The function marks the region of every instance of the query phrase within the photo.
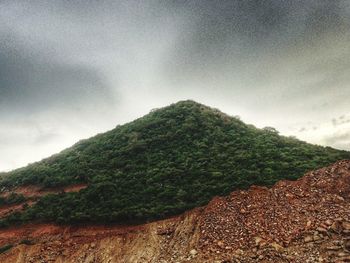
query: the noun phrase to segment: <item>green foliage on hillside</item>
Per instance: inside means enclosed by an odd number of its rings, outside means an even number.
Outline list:
[[[13,246],[12,244],[10,244],[0,247],[0,254],[1,254],[11,249]]]
[[[22,203],[26,200],[24,196],[21,194],[12,193],[5,197],[0,197],[0,206],[7,205],[17,204]]]
[[[246,188],[253,184],[270,185],[281,179],[296,179],[308,171],[328,165],[340,159],[350,159],[350,153],[326,147],[311,145],[293,138],[280,136],[274,128],[258,129],[235,118],[225,115],[218,111],[191,101],[183,101],[155,111],[141,118],[110,131],[80,142],[65,151],[42,161],[11,172],[0,181],[0,188],[32,184],[53,187],[85,182],[89,184],[88,188],[84,189],[77,193],[64,193],[42,197],[33,207],[27,208],[22,214],[14,214],[0,222],[2,225],[32,220],[53,221],[61,223],[90,222],[104,222],[143,221],[175,214],[206,203],[215,195],[225,195],[236,189]]]

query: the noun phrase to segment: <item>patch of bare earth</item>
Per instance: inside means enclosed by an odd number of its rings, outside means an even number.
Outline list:
[[[43,196],[48,194],[64,192],[78,192],[83,189],[87,187],[87,185],[85,184],[76,184],[78,185],[74,185],[63,187],[49,188],[45,188],[38,186],[31,185],[18,187],[13,189],[7,190],[1,193],[0,192],[0,197],[6,197],[10,195],[11,193],[22,194],[24,197],[29,198],[38,197]]]
[[[65,187],[55,188],[44,188],[32,185],[28,186],[19,187],[14,189],[4,191],[4,192],[0,193],[0,197],[4,197],[4,198],[8,197],[12,193],[19,194],[23,195],[26,199],[23,203],[7,205],[0,206],[0,218],[3,218],[10,214],[15,212],[19,212],[24,210],[25,206],[31,206],[36,203],[37,199],[48,194],[55,194],[63,192],[78,192],[88,186],[85,184],[79,184]]]
[[[5,205],[0,207],[0,218],[3,218],[15,212],[19,212],[23,210],[25,206],[25,205],[30,206],[34,205],[35,203],[35,201],[26,201],[26,202],[19,204]]]
[[[14,244],[13,248],[0,255],[0,262],[9,263],[15,262],[22,263],[26,262],[87,263],[97,262],[122,263],[150,262],[154,263],[177,262],[215,263],[244,262],[350,262],[350,161],[340,161],[332,166],[309,173],[297,181],[281,181],[271,188],[253,186],[248,191],[235,191],[229,197],[215,198],[205,207],[192,210],[176,217],[138,226],[89,226],[69,227],[50,225],[31,225],[0,230],[0,246]]]

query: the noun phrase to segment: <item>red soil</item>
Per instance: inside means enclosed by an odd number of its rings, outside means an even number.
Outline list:
[[[304,262],[350,262],[350,161],[341,161],[331,166],[309,173],[297,181],[281,181],[271,188],[253,186],[248,191],[236,191],[227,197],[214,198],[206,207],[195,209],[176,217],[138,226],[85,226],[74,227],[50,225],[29,225],[0,230],[0,246],[11,244],[16,246],[0,256],[0,262],[8,263],[16,262],[20,263],[35,262],[80,263],[101,262],[117,263],[122,262],[139,263],[150,262],[154,263],[169,262],[227,262]],[[32,245],[20,244],[23,239],[32,240]]]
[[[0,194],[0,197],[5,197],[12,193],[21,194],[28,198],[34,197],[38,197],[52,193],[67,192],[77,192],[87,187],[87,184],[76,184],[78,185],[73,185],[64,187],[50,188],[43,188],[39,186],[30,185],[28,186],[23,186],[13,189],[4,192]]]

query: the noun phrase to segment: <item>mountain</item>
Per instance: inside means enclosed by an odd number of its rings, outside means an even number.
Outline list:
[[[172,263],[181,262],[200,263],[277,262],[281,263],[300,262],[350,262],[350,161],[341,161],[327,167],[307,174],[296,181],[280,181],[271,188],[254,186],[247,190],[238,190],[225,197],[217,197],[204,207],[193,209],[179,216],[138,226],[79,226],[75,227],[60,225],[46,224],[18,226],[0,231],[0,262],[5,263],[51,262],[82,263],[98,262],[103,263],[142,263],[146,262],[159,263],[167,262]]]
[[[0,183],[2,194],[0,201],[4,206],[15,205],[22,209],[6,210],[0,222],[2,226],[24,222],[47,222],[70,223],[90,222],[103,223],[111,222],[124,223],[138,223],[177,214],[189,209],[206,204],[215,196],[224,196],[237,189],[246,189],[252,184],[269,186],[281,179],[296,179],[308,171],[328,165],[340,159],[350,159],[349,152],[309,144],[290,137],[280,136],[274,128],[257,129],[219,111],[192,101],[182,101],[164,108],[158,109],[143,117],[102,134],[80,142],[56,155],[25,167],[2,175]],[[20,191],[23,187],[39,189],[40,194],[29,196]],[[64,190],[78,185],[78,190]]]

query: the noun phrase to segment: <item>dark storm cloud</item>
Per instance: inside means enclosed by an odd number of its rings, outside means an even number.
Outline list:
[[[180,7],[191,17],[191,26],[186,33],[175,42],[173,57],[166,61],[170,65],[169,74],[174,72],[182,77],[193,76],[193,73],[202,74],[207,70],[220,70],[225,66],[232,66],[237,70],[242,60],[258,55],[251,49],[258,44],[262,45],[265,40],[274,36],[278,32],[282,32],[282,28],[287,29],[286,26],[288,11],[284,7],[282,2],[272,1],[265,5],[263,1],[188,1]],[[230,60],[235,59],[234,63]]]
[[[22,110],[28,113],[38,111],[46,110],[51,107],[61,107],[74,108],[81,107],[86,103],[96,103],[96,101],[101,100],[100,102],[110,103],[110,91],[104,82],[97,70],[86,66],[59,63],[54,61],[47,61],[43,58],[32,57],[22,51],[7,49],[2,48],[0,52],[0,102],[1,114],[8,114],[9,109],[10,111]]]
[[[274,126],[284,134],[291,135],[295,133],[302,139],[317,143],[324,143],[350,149],[340,135],[347,134],[349,127],[346,121],[334,116],[347,116],[349,110],[350,82],[350,2],[346,0],[159,0],[85,1],[3,0],[0,4],[0,161],[0,170],[16,167],[41,158],[70,145],[77,140],[113,127],[117,124],[131,120],[148,112],[151,108],[163,106],[177,100],[190,98],[214,106],[233,115],[239,114],[243,120],[261,126]],[[336,125],[331,124],[334,117]]]
[[[308,47],[317,44],[320,39],[329,33],[343,34],[347,33],[350,25],[349,8],[344,1],[330,0],[287,1],[275,0],[253,0],[239,1],[225,0],[215,1],[206,0],[202,1],[184,1],[176,7],[188,14],[192,25],[184,35],[175,43],[173,55],[166,62],[169,67],[168,74],[176,78],[201,77],[206,74],[208,70],[213,70],[212,74],[225,74],[225,67],[231,69],[230,73],[241,72],[248,63],[257,61],[259,63],[268,56],[278,57],[284,56],[300,45]]]

